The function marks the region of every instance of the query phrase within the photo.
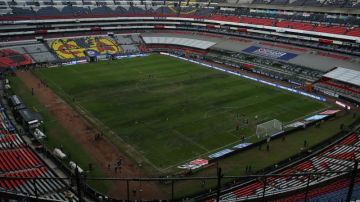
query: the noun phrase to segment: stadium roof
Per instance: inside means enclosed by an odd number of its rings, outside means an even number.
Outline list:
[[[325,74],[324,77],[330,78],[336,80],[337,80],[355,85],[360,86],[360,71],[353,70],[340,67],[337,67],[336,69]]]
[[[216,44],[215,42],[206,41],[202,40],[192,39],[187,38],[169,37],[143,37],[143,41],[144,40],[146,44],[162,44],[175,45],[179,45],[197,48],[202,49],[207,49],[212,46]]]

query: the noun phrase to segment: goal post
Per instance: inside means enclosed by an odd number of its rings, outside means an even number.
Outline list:
[[[258,138],[262,138],[269,137],[276,134],[283,132],[283,128],[282,124],[279,120],[275,119],[268,121],[257,125],[256,130],[256,134]]]

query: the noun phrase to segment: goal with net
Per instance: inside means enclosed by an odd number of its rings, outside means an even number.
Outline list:
[[[275,119],[268,121],[257,125],[256,132],[257,137],[260,138],[270,137],[272,136],[280,133],[283,132],[283,128],[282,124],[279,120]]]

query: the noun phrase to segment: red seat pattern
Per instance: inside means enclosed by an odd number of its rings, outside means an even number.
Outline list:
[[[350,145],[354,144],[357,140],[357,136],[355,134],[351,134],[351,135],[347,137],[341,141],[340,140],[339,144],[344,145]]]
[[[9,143],[15,141],[17,139],[16,135],[12,135],[14,134],[10,135],[1,135],[0,138],[0,143]]]
[[[22,65],[27,65],[32,63],[32,59],[28,55],[20,53],[14,50],[10,49],[1,49],[0,52],[0,67],[14,67]]]
[[[236,22],[252,24],[261,25],[273,26],[273,25],[276,21],[271,19],[261,18],[246,17],[228,16],[216,15],[212,15],[214,16],[208,17],[212,20],[225,21],[232,22]]]
[[[252,24],[270,26],[274,26],[299,30],[315,31],[320,32],[335,34],[340,34],[352,36],[360,36],[360,28],[358,27],[354,28],[350,30],[343,26],[334,26],[336,25],[328,26],[320,25],[318,26],[314,25],[309,22],[298,22],[286,20],[280,20],[278,23],[276,20],[267,18],[246,17],[236,16],[213,15],[209,16],[201,16],[190,14],[180,14],[180,15],[173,13],[161,14],[163,13],[140,13],[132,14],[129,13],[125,14],[89,14],[76,16],[79,18],[95,18],[118,17],[180,17],[186,18],[205,19],[209,19],[213,20]],[[1,16],[0,20],[8,20],[10,21],[15,20],[19,20],[32,19],[32,17],[24,16],[8,17],[10,16]],[[58,19],[60,16],[39,16],[38,19]],[[70,19],[74,17],[73,15],[64,15],[60,18],[66,19]],[[0,60],[1,63],[1,57]]]
[[[340,55],[331,53],[318,51],[317,54],[318,55],[331,58],[341,60],[351,60],[351,57],[347,56]]]
[[[235,16],[226,16],[218,15],[214,15],[209,18],[210,19],[212,20],[223,21],[238,22],[239,20],[239,18]]]
[[[330,169],[329,168],[329,164],[326,162],[322,161],[321,163],[320,161],[320,165],[319,163],[320,167],[321,167],[326,170]]]
[[[342,160],[348,160],[353,158],[358,150],[358,147],[353,145],[358,142],[358,135],[354,133],[346,137],[338,143],[332,146],[330,146],[324,151],[308,159],[295,164],[285,169],[279,171],[276,173],[284,175],[279,177],[270,177],[267,179],[268,185],[272,189],[280,190],[282,187],[295,189],[300,188],[305,184],[308,178],[304,176],[289,176],[289,174],[293,174],[301,172],[310,172],[327,170],[337,168],[341,170],[348,169],[349,161],[347,163],[341,164]],[[257,197],[257,193],[263,189],[263,185],[260,181],[255,181],[242,186],[238,187],[229,193],[222,196],[223,200],[235,200],[235,196],[242,199]],[[283,198],[274,201],[302,201],[304,198],[303,193],[302,193]],[[331,186],[324,186],[312,193],[314,198],[318,194],[324,192],[330,191],[335,188]],[[310,180],[314,182],[320,179],[325,181],[328,176],[319,175]],[[281,194],[281,191],[277,192]],[[358,181],[360,181],[359,177]]]
[[[28,149],[23,148],[12,150],[10,150],[0,151],[0,170],[3,172],[18,170],[35,167],[41,165],[41,161]]]
[[[356,151],[352,151],[350,152],[335,154],[327,154],[328,157],[336,159],[350,160],[354,158],[356,153]]]
[[[264,186],[263,185],[263,184],[259,182],[257,182],[250,184],[251,185],[245,187],[244,189],[240,189],[233,192],[233,194],[234,194],[238,197],[244,197],[252,195],[254,191]]]
[[[295,22],[283,20],[284,21],[277,22],[276,25],[278,27],[288,28],[301,30],[305,30],[309,31],[313,30],[313,25],[309,23]]]
[[[55,177],[55,175],[46,167],[38,156],[28,147],[24,143],[18,134],[11,133],[6,129],[7,125],[5,124],[0,124],[0,177],[16,178],[14,179],[6,179],[0,180],[0,189],[3,193],[4,191],[18,194],[22,194],[30,196],[34,196],[36,193],[39,197],[50,198],[54,198],[50,195],[57,195],[54,199],[64,198],[61,192],[65,189],[65,185],[62,181],[50,180],[36,180],[37,191],[35,193],[33,180],[23,179],[26,178],[31,178],[35,179],[41,177]],[[0,120],[3,118],[7,116],[3,115]]]
[[[358,27],[353,29],[352,29],[347,32],[346,35],[353,36],[355,36],[360,37],[360,28]]]
[[[8,135],[11,134],[9,131],[3,128],[0,129],[0,134],[4,136],[4,135]],[[1,126],[0,125],[0,127],[1,127]]]
[[[1,176],[6,177],[34,177],[32,178],[40,177],[46,172],[49,170],[45,167],[40,167],[42,168],[36,168],[25,170],[26,171],[13,172],[1,175]],[[27,180],[22,180],[18,179],[20,180],[6,180],[0,181],[0,187],[4,189],[12,190],[19,186],[23,185],[26,181]]]
[[[310,190],[308,193],[308,198],[313,198],[317,196],[323,195],[327,193],[330,193],[338,190],[344,188],[348,187],[350,182],[349,181],[348,179],[339,179],[339,180],[329,183],[326,184],[326,186],[320,186]],[[287,201],[291,202],[296,201],[303,201],[304,197],[304,193],[299,193],[287,197],[275,200],[272,200],[272,202],[282,202]],[[356,179],[356,183],[360,181],[359,175]]]
[[[275,24],[275,20],[262,18],[257,18],[245,17],[241,17],[241,21],[239,21],[243,23],[254,24],[260,25],[273,26]]]
[[[339,85],[341,84],[334,83],[330,81],[321,81],[321,83],[327,85],[337,88],[347,91],[348,91],[355,94],[360,94],[360,90],[354,89],[344,85]]]
[[[325,26],[321,25],[319,26],[315,26],[313,30],[313,31],[320,32],[335,34],[346,34],[344,33],[348,30],[344,27],[336,26]]]
[[[312,170],[313,166],[311,162],[309,161],[305,161],[293,167],[293,169],[302,171],[306,172],[304,171]]]

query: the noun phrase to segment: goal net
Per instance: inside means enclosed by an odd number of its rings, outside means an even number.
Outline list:
[[[271,136],[279,133],[284,131],[283,130],[282,123],[278,120],[277,119],[273,119],[273,120],[268,121],[257,125],[256,132],[257,137],[260,138],[270,137]]]

